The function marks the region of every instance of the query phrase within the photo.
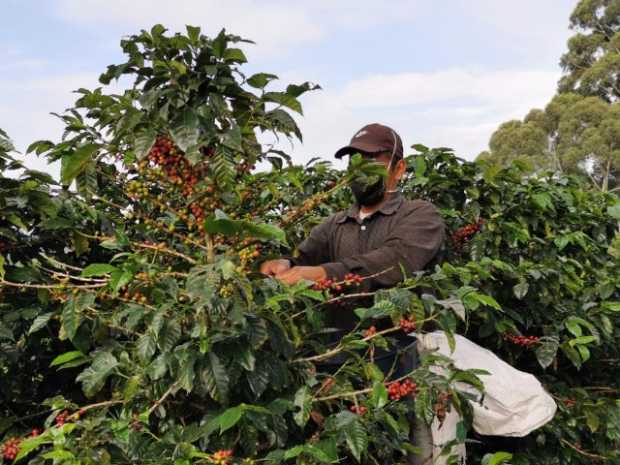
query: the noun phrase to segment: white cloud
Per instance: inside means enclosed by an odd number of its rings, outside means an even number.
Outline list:
[[[156,23],[160,23],[173,30],[178,31],[184,30],[186,24],[204,27],[209,34],[216,34],[224,25],[228,31],[255,40],[259,45],[251,50],[261,54],[289,48],[300,43],[319,39],[323,34],[323,27],[309,20],[303,8],[292,3],[259,2],[254,0],[233,0],[225,2],[210,0],[182,0],[174,2],[167,0],[75,0],[61,0],[58,15],[78,24],[110,25],[115,28],[123,27],[128,32],[134,32],[139,28],[149,28]]]
[[[358,30],[369,26],[412,19],[417,13],[420,0],[391,0],[389,4],[367,0],[316,0],[312,2],[274,0],[229,0],[225,2],[213,0],[134,0],[130,2],[123,0],[60,0],[57,14],[62,18],[81,25],[89,24],[98,26],[104,24],[117,28],[122,27],[128,32],[133,32],[140,28],[148,28],[158,22],[175,31],[183,30],[186,24],[204,27],[209,34],[216,34],[224,25],[228,31],[255,40],[257,47],[247,47],[253,56],[272,55],[285,52],[302,43],[316,42],[340,31],[344,28]]]
[[[351,82],[345,89],[342,99],[353,107],[382,107],[407,106],[467,100],[477,103],[516,104],[526,101],[538,101],[549,96],[549,89],[555,87],[559,72],[510,70],[488,71],[461,69],[452,69],[440,71],[423,73],[404,73],[389,75],[377,75]]]
[[[331,159],[331,155],[340,147],[346,144],[357,129],[370,122],[379,122],[392,127],[400,134],[407,148],[416,142],[431,146],[448,146],[454,148],[459,156],[472,160],[480,151],[484,150],[493,131],[505,120],[522,118],[532,108],[545,106],[554,93],[559,72],[538,72],[518,70],[488,71],[460,69],[443,71],[424,73],[408,73],[374,76],[349,82],[341,92],[327,91],[311,94],[304,98],[305,117],[298,120],[305,139],[304,145],[295,149],[296,160],[306,160],[317,155]]]
[[[25,156],[25,151],[28,145],[36,140],[47,139],[54,141],[59,141],[62,134],[63,126],[61,120],[49,114],[52,112],[61,113],[73,104],[76,98],[72,91],[81,87],[96,87],[98,75],[85,73],[50,77],[17,79],[0,78],[0,87],[3,93],[3,102],[0,106],[0,119],[2,127],[12,139],[16,147],[22,154],[17,157],[23,160],[29,168],[48,172],[58,179],[60,167],[58,163],[48,165],[45,159],[32,154]]]

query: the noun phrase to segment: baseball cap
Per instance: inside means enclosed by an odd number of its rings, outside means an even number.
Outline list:
[[[395,158],[403,158],[403,147],[401,138],[395,131],[388,127],[377,123],[373,123],[365,126],[355,133],[348,145],[338,150],[335,154],[335,158],[341,158],[345,155],[349,155],[358,152],[371,153],[379,153],[386,152],[393,153]]]

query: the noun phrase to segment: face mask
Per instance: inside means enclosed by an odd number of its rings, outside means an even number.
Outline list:
[[[353,179],[349,182],[349,186],[359,206],[371,206],[376,204],[383,199],[385,192],[385,176],[361,176]]]

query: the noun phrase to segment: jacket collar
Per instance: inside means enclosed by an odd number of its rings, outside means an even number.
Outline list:
[[[377,211],[373,212],[371,216],[375,215],[378,211],[379,212],[384,215],[390,215],[394,213],[401,205],[404,199],[400,192],[395,192],[385,201],[383,203]],[[352,204],[348,209],[343,212],[344,214],[335,222],[339,223],[343,223],[350,218],[357,221],[360,207],[356,204]]]

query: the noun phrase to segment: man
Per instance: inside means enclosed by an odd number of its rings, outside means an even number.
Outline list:
[[[388,179],[381,179],[372,185],[364,185],[355,180],[350,185],[357,202],[347,210],[332,215],[319,225],[313,228],[309,236],[298,248],[299,256],[266,261],[260,267],[261,272],[288,284],[294,284],[303,279],[316,281],[327,278],[342,281],[347,272],[372,277],[364,281],[365,290],[374,290],[393,286],[404,279],[401,266],[407,275],[425,268],[437,254],[442,246],[445,235],[445,224],[435,207],[429,201],[405,199],[395,188],[406,170],[401,139],[396,132],[388,127],[376,123],[365,126],[354,135],[349,144],[336,152],[336,158],[358,153],[385,165]],[[344,330],[351,329],[356,321],[354,315],[340,312],[333,317],[336,327]]]
[[[445,224],[435,207],[429,201],[405,199],[396,188],[406,169],[401,138],[390,128],[376,123],[367,125],[355,134],[349,144],[336,152],[335,158],[357,154],[386,166],[387,176],[370,184],[363,182],[363,178],[353,180],[350,186],[356,201],[349,209],[332,215],[312,230],[308,238],[299,245],[298,256],[265,261],[260,268],[261,272],[288,284],[294,284],[301,280],[317,281],[326,278],[342,281],[347,273],[354,273],[368,278],[363,281],[363,291],[370,291],[393,286],[404,279],[403,270],[407,276],[428,266],[441,249],[445,236]],[[390,349],[376,351],[375,362],[386,374],[392,370],[392,379],[406,374],[416,367],[417,359],[413,339],[403,333],[395,335],[396,345]],[[329,342],[335,344],[345,334],[354,328],[357,321],[351,307],[328,310],[327,317],[328,326],[337,330],[331,332]],[[319,371],[333,373],[347,359],[345,354],[327,361],[319,367]],[[416,444],[423,447],[425,453],[429,451],[428,439],[422,439],[423,432],[418,421]],[[376,326],[379,330],[392,325],[390,321],[381,321]],[[424,463],[419,457],[412,459],[411,463]]]

